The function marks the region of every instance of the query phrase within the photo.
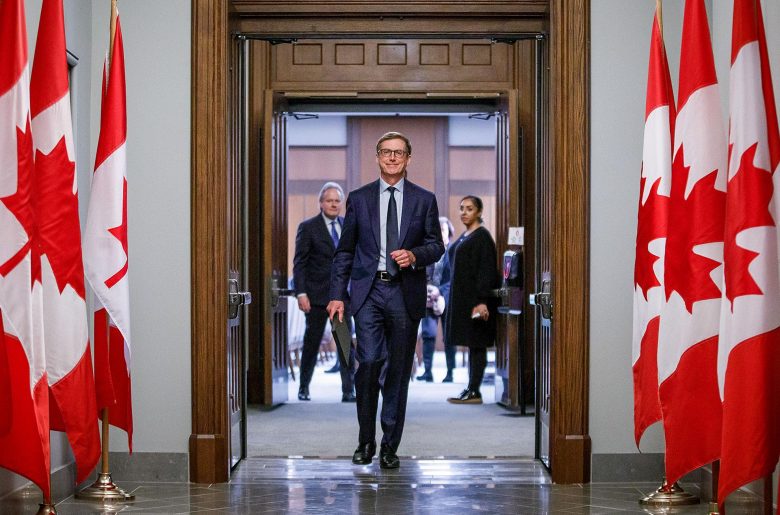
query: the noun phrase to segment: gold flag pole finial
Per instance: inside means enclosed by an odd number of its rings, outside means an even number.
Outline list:
[[[117,0],[111,0],[110,30],[109,49],[109,66],[112,60],[113,45],[116,29],[116,22],[118,14],[117,4]]]
[[[663,39],[663,23],[662,4],[662,0],[656,0],[656,13],[658,21],[660,34],[662,39]],[[112,0],[112,2],[114,1],[116,0]]]

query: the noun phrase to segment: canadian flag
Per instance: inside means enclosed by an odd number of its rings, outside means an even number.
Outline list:
[[[780,138],[760,3],[753,0],[734,0],[730,83],[730,122],[724,258],[725,287],[721,312],[721,341],[717,364],[723,411],[722,450],[718,494],[718,503],[723,504],[730,492],[751,481],[771,474],[777,464],[780,451],[780,298],[780,268],[778,258],[778,235],[780,216]]]
[[[666,300],[662,308],[658,351],[659,393],[663,414],[666,448],[666,481],[672,485],[685,474],[717,459],[720,451],[721,407],[717,384],[717,361],[722,275],[723,235],[726,180],[726,133],[722,118],[719,93],[704,0],[686,0],[683,24],[678,95],[678,112],[675,129],[671,195],[664,271]]]
[[[661,419],[661,412],[658,391],[657,351],[660,311],[663,300],[663,261],[667,222],[667,213],[671,182],[672,138],[676,113],[668,63],[660,27],[659,13],[657,11],[653,21],[650,45],[650,54],[646,98],[646,110],[636,245],[634,283],[633,341],[634,417],[635,442],[638,447],[642,435],[647,427]]]
[[[132,451],[132,413],[130,376],[131,350],[128,274],[126,145],[127,130],[124,61],[121,28],[118,16],[110,66],[105,70],[101,110],[101,123],[84,240],[84,260],[87,279],[97,298],[98,307],[94,318],[95,369],[98,409],[109,408],[109,422],[127,432],[129,446]]]
[[[83,482],[96,465],[101,453],[100,437],[95,419],[96,405],[94,379],[86,313],[85,292],[71,117],[62,0],[43,0],[30,86],[30,94],[33,142],[35,150],[35,178],[34,199],[39,235],[43,292],[43,320],[46,339],[46,359],[50,398],[51,429],[66,432],[74,454],[77,466],[76,483]]]
[[[0,368],[4,373],[0,380],[0,453],[0,466],[27,477],[41,488],[45,499],[50,499],[49,402],[43,334],[41,271],[32,198],[34,166],[29,111],[30,104],[27,41],[23,0],[5,0],[0,2],[0,125],[0,333]]]

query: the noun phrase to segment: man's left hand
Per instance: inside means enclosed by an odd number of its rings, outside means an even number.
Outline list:
[[[416,258],[412,252],[408,250],[403,249],[399,249],[394,251],[390,253],[390,257],[398,264],[399,268],[406,268],[412,266],[416,262]]]

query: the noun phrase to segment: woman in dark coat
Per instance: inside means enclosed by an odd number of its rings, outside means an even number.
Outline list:
[[[469,346],[469,385],[459,396],[447,399],[450,403],[463,404],[482,404],[480,389],[487,361],[487,348],[495,345],[498,299],[492,295],[492,290],[498,288],[497,252],[494,240],[488,230],[482,226],[483,201],[475,196],[465,196],[460,203],[460,218],[467,230],[448,248],[448,256],[451,268],[451,279],[447,311],[447,345]]]

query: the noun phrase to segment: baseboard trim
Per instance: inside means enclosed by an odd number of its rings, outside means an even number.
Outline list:
[[[90,484],[94,479],[88,478],[85,482],[80,485],[75,485],[76,475],[76,470],[75,461],[64,465],[53,471],[51,475],[51,488],[52,498],[54,502],[58,502],[72,495],[76,491]],[[28,498],[35,503],[43,503],[42,493],[39,488],[30,481],[23,477],[4,470],[3,472],[7,474],[9,478],[8,484],[9,488],[4,490],[0,490],[0,499],[10,497]]]
[[[664,476],[664,453],[594,454],[592,456],[591,481],[596,482],[656,482],[660,484]],[[683,477],[682,482],[688,482],[699,483],[703,480],[701,468]]]
[[[109,452],[109,470],[114,481],[121,487],[123,482],[181,482],[185,483],[189,481],[189,458],[188,453],[142,452],[136,452],[131,455],[125,452]],[[96,470],[80,485],[75,485],[76,473],[75,463],[71,462],[54,471],[51,478],[52,496],[55,503],[67,498],[83,488],[92,484],[97,478]],[[40,490],[31,482],[9,472],[9,490],[0,490],[0,498],[13,496],[28,497],[36,502],[42,502]]]
[[[164,452],[135,452],[131,454],[124,452],[110,452],[109,455],[110,471],[114,480],[121,481],[184,482],[189,482],[189,455],[185,452],[180,453]]]

